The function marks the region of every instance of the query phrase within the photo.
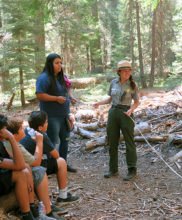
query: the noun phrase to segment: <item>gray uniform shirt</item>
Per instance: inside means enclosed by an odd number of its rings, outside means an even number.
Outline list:
[[[137,88],[136,88],[133,90],[130,85],[130,81],[128,80],[123,84],[121,84],[120,79],[119,77],[111,81],[110,87],[108,93],[108,95],[112,97],[112,101],[111,102],[112,105],[125,105],[130,106],[133,99],[135,101],[139,100],[139,93]]]

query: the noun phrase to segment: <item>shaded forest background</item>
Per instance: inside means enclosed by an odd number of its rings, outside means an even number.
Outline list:
[[[42,71],[45,61],[46,55],[52,52],[60,54],[63,58],[63,64],[64,70],[69,78],[75,78],[95,76],[108,76],[115,75],[113,69],[117,67],[117,62],[125,58],[131,60],[133,67],[137,69],[134,73],[134,77],[141,88],[154,87],[158,87],[162,86],[171,88],[180,85],[182,77],[181,65],[182,61],[182,45],[181,41],[182,33],[182,8],[179,0],[105,0],[103,1],[95,0],[8,0],[0,0],[0,79],[0,104],[2,104],[14,91],[22,106],[26,105],[26,100],[34,95],[35,89],[35,80]]]

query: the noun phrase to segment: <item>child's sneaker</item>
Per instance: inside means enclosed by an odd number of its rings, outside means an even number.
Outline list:
[[[51,206],[53,214],[54,212],[59,215],[60,215],[68,213],[68,210],[62,207],[63,208],[59,207],[55,206],[57,205],[52,204]]]
[[[57,197],[57,204],[60,205],[70,204],[75,202],[79,201],[80,197],[76,196],[72,196],[71,193],[68,192],[67,197],[68,198],[64,199],[59,197]]]
[[[38,220],[56,220],[56,218],[45,216],[47,215],[38,215],[40,216],[35,219]]]

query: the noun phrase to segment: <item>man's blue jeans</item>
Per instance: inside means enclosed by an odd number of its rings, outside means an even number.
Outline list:
[[[68,146],[68,141],[70,134],[70,133],[66,125],[66,122],[64,117],[49,117],[48,120],[48,126],[47,133],[52,142],[53,142],[54,146],[56,146],[56,144],[59,144],[59,151],[60,157],[62,157],[66,160],[67,160]]]

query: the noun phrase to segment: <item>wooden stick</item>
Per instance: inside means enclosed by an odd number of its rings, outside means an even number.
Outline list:
[[[9,102],[6,109],[9,110],[12,108],[12,105],[15,95],[14,91]]]

